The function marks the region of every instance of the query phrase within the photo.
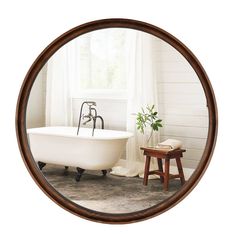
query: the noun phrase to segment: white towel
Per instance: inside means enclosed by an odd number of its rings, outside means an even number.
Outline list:
[[[157,144],[159,145],[156,146],[156,148],[165,149],[172,150],[181,148],[183,144],[180,140],[172,139],[168,139],[162,142]]]

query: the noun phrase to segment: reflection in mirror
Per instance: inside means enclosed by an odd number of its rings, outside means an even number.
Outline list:
[[[208,129],[208,111],[204,91],[196,74],[185,58],[174,48],[162,40],[144,32],[130,29],[116,28],[110,28],[96,31],[85,34],[69,42],[53,55],[39,73],[32,88],[28,102],[26,123],[30,149],[39,168],[49,183],[59,192],[67,198],[81,206],[101,212],[110,213],[127,213],[143,210],[162,202],[179,190],[190,177],[198,165],[205,147]]]

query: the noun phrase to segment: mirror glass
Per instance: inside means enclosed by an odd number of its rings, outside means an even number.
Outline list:
[[[164,41],[150,34],[141,31],[125,28],[108,28],[87,33],[72,40],[57,51],[48,61],[39,73],[32,87],[27,106],[26,122],[29,146],[38,167],[49,183],[62,195],[79,205],[96,211],[108,213],[130,213],[149,208],[162,202],[171,196],[183,186],[189,179],[200,162],[205,146],[207,137],[209,120],[205,94],[197,75],[186,59],[174,48]]]

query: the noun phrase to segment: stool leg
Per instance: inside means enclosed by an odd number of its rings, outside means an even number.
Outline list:
[[[180,157],[176,157],[176,161],[178,169],[178,170],[180,176],[181,184],[183,185],[185,183],[185,179],[183,170]]]
[[[147,185],[148,181],[149,170],[150,166],[150,156],[146,156],[145,168],[144,173],[143,185]]]
[[[159,171],[163,173],[163,168],[162,159],[157,158],[158,165]],[[164,177],[162,176],[160,176],[160,180],[162,184],[164,181]]]
[[[169,158],[165,158],[165,166],[164,181],[164,191],[168,191],[169,179],[169,170],[170,162]]]

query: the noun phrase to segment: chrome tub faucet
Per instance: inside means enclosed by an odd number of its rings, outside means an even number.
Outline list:
[[[96,128],[96,121],[98,117],[101,121],[102,129],[104,129],[104,121],[102,117],[97,115],[97,110],[93,107],[96,106],[96,102],[92,101],[84,101],[81,106],[80,111],[78,126],[77,131],[77,136],[79,133],[80,127],[81,125],[81,119],[88,119],[82,123],[84,125],[85,125],[90,122],[93,121],[92,137],[93,135],[94,137],[94,131]],[[84,115],[83,112],[83,107],[85,103],[89,108],[88,109],[88,114]]]

